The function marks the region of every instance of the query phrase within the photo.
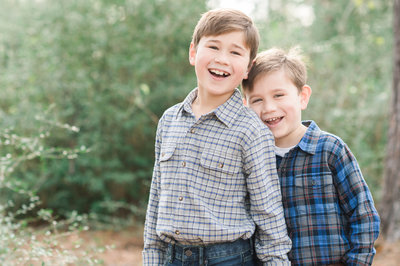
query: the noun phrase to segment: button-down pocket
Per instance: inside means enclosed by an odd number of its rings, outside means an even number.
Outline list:
[[[243,175],[241,172],[241,157],[233,154],[223,154],[214,150],[207,149],[202,152],[200,160],[201,173],[196,178],[196,186],[193,188],[196,194],[199,195],[208,202],[217,201],[221,201],[238,202],[242,200],[245,194],[245,180]]]
[[[173,180],[175,177],[178,167],[178,162],[174,157],[173,155],[177,146],[173,143],[166,143],[161,145],[161,148],[159,158],[159,163],[161,175],[161,185],[162,189],[168,189],[175,181]]]
[[[297,208],[301,214],[314,215],[331,213],[337,211],[336,208],[335,203],[337,200],[337,195],[333,181],[332,173],[316,173],[314,174],[308,174],[300,175],[295,177],[295,194],[293,198],[296,199],[296,204]]]

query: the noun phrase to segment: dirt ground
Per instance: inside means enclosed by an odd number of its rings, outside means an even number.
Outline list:
[[[375,266],[399,266],[400,264],[400,241],[396,243],[389,243],[380,238],[379,237],[377,242],[376,240],[376,247],[377,253],[374,259],[373,264]]]
[[[103,265],[116,266],[142,266],[142,255],[143,241],[142,232],[135,229],[126,229],[122,231],[92,231],[86,232],[80,235],[85,241],[88,246],[106,247],[104,252],[98,253],[97,257],[103,261]]]
[[[108,249],[103,253],[99,254],[98,258],[103,260],[104,265],[117,266],[126,266],[130,265],[135,266],[141,266],[142,262],[141,253],[143,244],[142,233],[140,230],[135,229],[129,230],[115,232],[111,231],[104,231],[86,232],[82,236],[88,244],[102,246],[100,245],[109,246],[114,245],[114,248]],[[372,266],[400,266],[400,242],[396,243],[387,243],[380,239],[379,238],[376,244],[377,253]]]

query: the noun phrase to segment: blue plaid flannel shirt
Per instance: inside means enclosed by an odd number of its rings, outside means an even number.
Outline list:
[[[314,121],[306,121],[302,123],[309,127],[298,145],[292,149],[283,157],[277,156],[278,172],[280,179],[285,214],[288,232],[292,242],[292,249],[288,257],[294,265],[320,265],[338,263],[344,263],[348,265],[371,265],[375,253],[374,242],[378,237],[380,220],[374,205],[373,199],[355,158],[345,143],[339,138],[331,134],[321,131]]]

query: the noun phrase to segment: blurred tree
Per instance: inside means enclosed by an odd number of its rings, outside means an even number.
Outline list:
[[[400,158],[400,0],[394,0],[393,9],[394,14],[393,19],[394,48],[393,51],[393,79],[389,133],[387,148],[387,152],[385,164],[383,195],[382,201],[380,207],[380,212],[382,223],[382,234],[388,241],[396,241],[400,240],[400,176],[399,172]]]

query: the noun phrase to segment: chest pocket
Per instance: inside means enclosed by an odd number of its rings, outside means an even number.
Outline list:
[[[176,147],[177,146],[173,143],[164,143],[161,147],[159,158],[159,164],[161,176],[161,187],[163,190],[168,189],[173,186],[173,185],[175,181],[174,179],[176,175],[176,173],[178,169],[178,161],[174,155],[173,157]]]
[[[193,188],[193,192],[201,197],[205,201],[216,207],[220,205],[211,202],[228,202],[233,206],[243,199],[245,192],[243,188],[245,184],[245,180],[241,172],[241,157],[233,154],[224,154],[219,151],[206,149],[202,152],[200,160],[200,167],[202,174],[196,177],[196,183]]]
[[[315,215],[332,213],[337,211],[335,203],[337,199],[337,195],[333,181],[332,173],[320,173],[316,174],[311,174],[299,175],[295,177],[295,192],[294,199],[296,199],[296,205],[298,210],[300,214]]]

